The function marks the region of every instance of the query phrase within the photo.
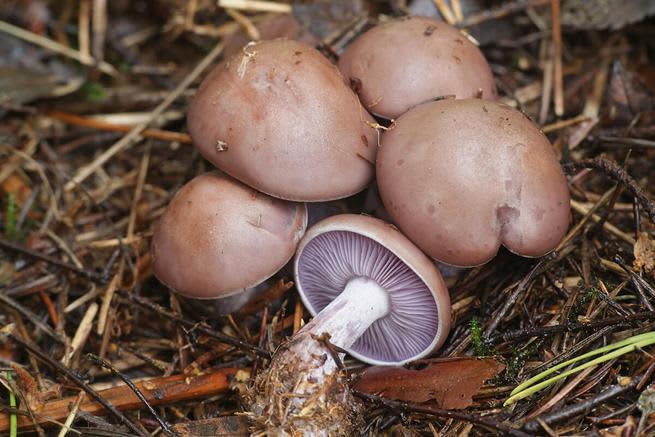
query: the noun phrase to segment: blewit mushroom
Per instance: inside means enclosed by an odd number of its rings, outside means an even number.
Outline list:
[[[368,216],[345,214],[325,219],[311,228],[300,243],[295,259],[296,285],[304,303],[315,317],[276,353],[267,372],[259,376],[255,385],[253,411],[259,419],[278,428],[270,433],[302,431],[303,435],[353,435],[332,433],[358,421],[347,384],[339,371],[337,361],[321,338],[326,334],[330,343],[365,362],[373,364],[398,365],[423,357],[437,348],[445,341],[450,326],[451,310],[448,291],[438,271],[430,260],[392,225]]]
[[[336,67],[317,50],[297,42],[280,39],[248,44],[242,51],[214,69],[201,85],[189,108],[187,122],[194,144],[203,156],[214,165],[247,185],[277,198],[299,201],[325,201],[346,197],[363,190],[373,178],[376,148],[372,118],[361,105],[356,95],[347,85]]]
[[[155,227],[151,248],[155,276],[163,283],[180,294],[197,299],[211,299],[226,298],[252,289],[276,273],[291,259],[306,227],[307,216],[304,204],[279,200],[258,192],[230,177],[213,172],[196,177],[181,188],[171,202]]]
[[[477,97],[494,100],[497,94],[491,69],[482,52],[459,30],[444,22],[425,17],[405,17],[379,24],[356,39],[344,52],[339,60],[339,69],[358,93],[365,107],[371,112],[384,118],[396,118],[415,105],[437,98],[452,95],[458,98]]]
[[[401,231],[428,255],[439,261],[453,266],[470,267],[485,263],[495,256],[501,245],[522,256],[535,257],[544,255],[554,249],[567,231],[570,216],[569,193],[567,182],[550,143],[544,134],[522,113],[505,105],[478,99],[450,99],[419,105],[398,118],[394,127],[383,134],[377,162],[377,182],[385,208]]]

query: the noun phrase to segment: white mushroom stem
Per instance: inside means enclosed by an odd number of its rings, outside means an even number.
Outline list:
[[[305,337],[299,342],[293,345],[292,349],[306,362],[311,362],[318,357],[324,357],[325,351],[313,338],[329,333],[329,342],[343,349],[351,347],[375,321],[387,315],[390,309],[390,299],[388,293],[373,280],[363,277],[357,277],[350,280],[340,295],[336,298],[296,335],[301,338]],[[312,373],[311,377],[318,377],[317,373],[330,374],[336,370],[336,363],[329,357],[320,369]]]
[[[334,355],[324,341],[319,338],[324,334],[329,334],[331,343],[341,348],[350,348],[374,322],[390,312],[390,298],[387,292],[370,278],[357,277],[350,280],[343,291],[309,323],[294,336],[287,345],[279,349],[267,370],[257,377],[251,411],[269,435],[315,437],[350,436],[362,426],[361,416],[349,387],[346,375],[339,371]]]
[[[303,330],[315,335],[326,333],[330,334],[330,342],[339,347],[345,349],[353,345],[358,338],[377,320],[387,315],[390,308],[389,294],[373,280],[363,277],[357,277],[350,280],[341,294],[319,313]]]

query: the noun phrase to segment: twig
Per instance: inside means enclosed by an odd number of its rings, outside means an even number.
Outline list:
[[[595,370],[598,365],[596,365],[586,369],[580,373],[570,381],[560,390],[544,403],[535,411],[529,414],[528,418],[530,419],[535,418],[540,415],[549,410],[569,394],[585,379]]]
[[[554,111],[557,116],[560,117],[564,114],[564,99],[563,80],[562,57],[562,43],[560,19],[560,0],[551,0],[551,14],[552,36],[553,48],[552,52],[553,56],[553,71]]]
[[[186,375],[182,374],[153,378],[134,383],[143,394],[151,406],[155,406],[200,399],[227,391],[230,387],[229,380],[238,370],[233,368],[217,369],[198,375]],[[142,402],[128,386],[124,385],[118,386],[98,391],[98,395],[107,400],[118,410],[123,411],[135,410],[143,406]],[[46,401],[35,415],[39,424],[46,424],[65,419],[70,413],[69,407],[77,400],[77,395],[56,400]],[[79,416],[83,416],[107,414],[108,410],[100,403],[86,397],[82,402],[79,409]],[[35,426],[28,417],[19,416],[19,428],[30,428]],[[7,415],[0,415],[0,433],[8,429],[9,421]]]
[[[542,53],[540,60],[541,60],[540,64],[542,65],[543,77],[542,84],[541,99],[538,119],[540,126],[547,122],[549,108],[550,108],[553,85],[553,75],[554,71],[553,66],[553,61],[550,55],[553,49],[549,40],[542,40],[540,53]]]
[[[245,10],[263,12],[288,13],[292,13],[292,6],[288,4],[279,2],[258,0],[219,0],[218,3],[219,7]]]
[[[107,0],[94,0],[93,2],[92,25],[94,37],[92,51],[95,58],[101,62],[104,58],[104,49],[107,27]]]
[[[163,431],[170,436],[176,436],[176,434],[171,430],[169,425],[159,415],[150,404],[144,395],[133,382],[108,362],[94,354],[87,354],[88,358],[95,363],[109,370],[114,375],[118,376],[134,393],[141,401],[160,425]]]
[[[339,354],[345,354],[348,352],[335,345],[330,342],[330,336],[328,333],[324,333],[318,336],[311,334],[312,339],[318,342],[323,348],[327,349],[330,356],[335,363],[337,367],[340,371],[345,371],[345,367],[343,362]]]
[[[615,162],[601,157],[591,159],[587,159],[577,162],[566,163],[562,166],[567,172],[571,173],[588,168],[600,170],[613,181],[622,183],[631,194],[637,198],[642,207],[644,212],[651,222],[655,224],[655,201],[649,198],[648,196],[635,180],[619,165]]]
[[[352,390],[355,395],[370,402],[374,402],[389,408],[403,412],[407,412],[420,413],[439,417],[466,421],[478,425],[494,430],[502,435],[508,435],[518,437],[528,437],[529,434],[497,422],[487,417],[482,417],[478,415],[464,413],[454,410],[448,410],[422,405],[408,403],[387,399],[357,390]]]
[[[35,346],[23,340],[12,333],[6,335],[13,341],[29,351],[45,363],[49,365],[72,381],[87,393],[92,398],[100,404],[105,409],[110,412],[123,424],[140,437],[151,437],[126,417],[109,402],[101,396],[83,380],[72,370],[62,365]]]
[[[0,247],[10,251],[17,252],[38,260],[44,261],[50,264],[69,271],[84,277],[90,280],[104,285],[107,281],[103,276],[95,272],[79,268],[72,264],[60,260],[54,257],[44,254],[38,252],[0,237]]]
[[[111,76],[118,76],[118,72],[112,65],[105,62],[99,62],[96,66],[96,61],[92,58],[83,55],[78,51],[47,38],[0,20],[0,31],[7,33],[26,41],[40,46],[46,49],[63,55],[73,59],[87,66],[96,67],[101,71]]]
[[[51,338],[60,344],[66,344],[66,343],[57,332],[56,332],[49,326],[42,322],[39,317],[30,310],[26,308],[8,296],[0,292],[0,304],[6,305],[27,319]]]
[[[646,312],[636,313],[626,317],[613,317],[589,323],[566,323],[557,325],[547,326],[529,329],[521,329],[504,333],[491,337],[487,340],[490,344],[528,339],[532,337],[544,337],[564,332],[571,332],[589,329],[595,329],[607,326],[630,326],[648,320],[655,320],[655,312]]]
[[[57,111],[47,113],[48,117],[54,118],[65,123],[86,127],[94,129],[112,132],[121,132],[128,133],[135,127],[130,125],[116,124],[107,122],[89,117],[84,117],[69,113]],[[147,128],[141,132],[141,136],[164,141],[178,142],[187,144],[191,143],[191,138],[188,134],[184,133],[170,131],[151,128]]]
[[[584,216],[590,215],[590,217],[595,223],[596,221],[597,226],[602,224],[602,228],[612,234],[626,242],[633,245],[635,244],[635,239],[629,234],[622,231],[615,226],[610,223],[603,221],[603,217],[593,213],[589,214],[592,208],[588,208],[581,203],[571,199],[570,203],[572,209]],[[617,193],[618,190],[614,190],[613,195]]]
[[[501,308],[496,314],[489,324],[484,334],[484,339],[488,340],[491,335],[510,309],[516,302],[519,295],[525,291],[532,280],[536,276],[537,272],[541,271],[543,266],[556,258],[556,252],[551,252],[551,253],[541,258],[532,268],[525,277],[521,280],[512,293],[505,301],[504,305]]]
[[[198,322],[188,320],[163,308],[159,305],[152,302],[145,298],[119,289],[118,293],[124,296],[143,307],[151,310],[162,316],[177,322],[192,329],[214,338],[224,343],[229,344],[242,350],[253,353],[261,357],[270,359],[271,354],[267,351],[259,348],[234,337],[222,333],[209,328]]]
[[[539,417],[534,420],[529,422],[524,425],[525,429],[531,432],[535,432],[540,429],[540,425],[537,419],[539,419],[548,425],[565,420],[578,415],[585,414],[592,410],[595,406],[634,389],[637,384],[641,381],[641,378],[634,377],[628,384],[623,385],[619,384],[612,386],[606,390],[591,398],[579,403],[566,406],[561,409]]]
[[[451,25],[455,24],[457,20],[455,18],[453,13],[445,2],[445,0],[433,0],[433,2],[438,9],[440,14],[446,22]]]
[[[546,5],[550,3],[550,0],[530,0],[526,1],[522,0],[514,0],[506,3],[496,9],[484,10],[478,13],[465,18],[461,23],[458,23],[458,27],[468,27],[477,25],[486,21],[500,19],[506,16],[520,12],[530,8]]]
[[[626,271],[630,277],[633,283],[637,288],[641,287],[651,295],[651,297],[655,298],[655,289],[641,276],[636,273],[626,264],[621,256],[617,255],[614,258],[615,262],[620,265],[622,269]]]
[[[92,61],[90,46],[90,27],[91,5],[91,0],[81,0],[79,4],[78,17],[78,43],[80,56],[88,62]]]
[[[260,327],[259,336],[258,347],[263,349],[265,345],[268,319],[269,309],[268,304],[264,309],[262,316],[262,319]],[[261,364],[261,360],[258,356],[253,365],[251,373],[251,381],[255,381],[259,368]]]
[[[529,370],[528,374],[535,375],[546,369],[557,365],[569,359],[585,348],[593,343],[600,338],[611,333],[613,330],[617,329],[617,326],[605,326],[589,335],[589,336],[578,342],[569,349],[548,361],[543,363],[535,368]]]
[[[70,365],[71,360],[78,350],[82,350],[87,340],[92,328],[92,324],[98,310],[98,304],[94,302],[90,304],[80,322],[72,340],[70,346],[70,350],[65,353],[61,361],[65,365]]]
[[[79,410],[80,405],[85,396],[85,391],[80,391],[75,401],[75,402],[70,410],[70,412],[61,428],[61,429],[57,437],[65,437],[71,429],[71,426],[76,417]]]
[[[464,18],[460,0],[451,0],[451,8],[456,19],[456,22],[461,22]]]
[[[621,137],[605,136],[601,136],[597,139],[602,143],[618,144],[623,147],[628,146],[632,148],[641,148],[650,149],[655,148],[655,141],[638,138]]]
[[[92,174],[100,167],[118,153],[123,151],[129,148],[139,140],[143,131],[165,111],[204,71],[222,52],[224,46],[219,43],[196,66],[168,96],[150,113],[148,118],[141,123],[137,125],[128,133],[93,161],[80,169],[77,173],[64,187],[66,191],[70,191]]]

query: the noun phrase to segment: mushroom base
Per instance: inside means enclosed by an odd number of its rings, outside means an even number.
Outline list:
[[[357,435],[364,425],[361,403],[352,395],[349,387],[346,372],[335,368],[340,359],[334,349],[326,340],[326,336],[317,337],[309,332],[301,331],[292,339],[279,348],[275,354],[269,367],[257,376],[254,384],[247,394],[250,414],[257,430],[272,436],[343,437]]]
[[[276,352],[268,369],[258,376],[248,398],[251,414],[257,426],[268,435],[275,436],[335,437],[357,435],[363,422],[360,404],[353,396],[349,387],[346,373],[340,364],[344,354],[337,351],[335,347],[348,348],[377,320],[389,313],[390,303],[388,293],[374,281],[363,277],[355,277],[348,282],[342,292],[309,323]]]

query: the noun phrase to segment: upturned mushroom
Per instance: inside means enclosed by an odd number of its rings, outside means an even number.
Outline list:
[[[304,204],[285,201],[262,194],[227,176],[212,172],[196,177],[179,190],[156,225],[151,245],[154,274],[161,282],[182,295],[198,299],[213,299],[226,298],[253,288],[278,272],[292,257],[305,230],[307,217]]]
[[[364,106],[372,113],[390,119],[396,118],[415,105],[437,98],[453,94],[457,98],[479,97],[494,100],[497,95],[493,76],[489,65],[481,51],[460,31],[444,22],[425,17],[404,17],[375,26],[355,40],[340,57],[338,65],[343,75],[350,80],[352,87],[357,91]]]
[[[383,134],[377,162],[377,182],[385,208],[401,231],[427,254],[440,262],[463,267],[480,265],[492,259],[502,245],[514,253],[528,257],[542,256],[554,249],[566,232],[570,220],[568,184],[551,145],[543,133],[522,113],[505,105],[477,99],[451,100],[424,103],[402,115],[394,127]]]
[[[451,310],[448,291],[433,262],[393,226],[375,218],[361,215],[344,214],[325,219],[311,228],[300,243],[294,262],[296,285],[304,304],[315,317],[276,353],[267,371],[258,376],[251,397],[251,410],[258,423],[272,435],[351,436],[360,424],[361,418],[344,376],[338,366],[340,351],[345,350],[358,359],[371,364],[398,365],[426,356],[444,342],[449,331]]]
[[[300,201],[325,201],[345,197],[363,190],[373,177],[377,138],[372,119],[334,65],[316,50],[297,42],[279,39],[248,44],[240,53],[214,69],[201,85],[188,111],[187,124],[195,145],[204,157],[223,171],[258,190],[278,198]]]

